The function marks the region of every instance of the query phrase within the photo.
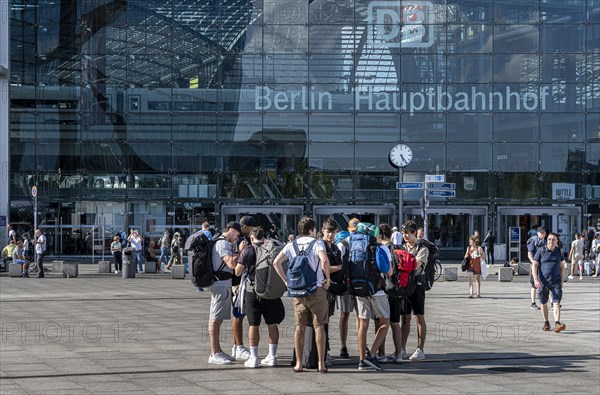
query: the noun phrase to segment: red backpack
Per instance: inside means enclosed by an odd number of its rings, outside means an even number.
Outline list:
[[[395,245],[389,245],[390,250],[394,264],[394,268],[391,280],[393,285],[388,291],[388,294],[400,298],[408,297],[413,294],[416,288],[417,282],[416,270],[417,266],[417,261],[414,255],[405,250],[403,246]]]

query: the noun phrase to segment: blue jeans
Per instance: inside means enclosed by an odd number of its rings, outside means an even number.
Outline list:
[[[161,247],[160,250],[161,254],[159,258],[159,261],[161,261],[166,264],[169,260],[169,247]]]
[[[137,250],[136,252],[135,250],[135,259],[137,263],[139,273],[143,271],[142,260],[142,252],[141,250]]]

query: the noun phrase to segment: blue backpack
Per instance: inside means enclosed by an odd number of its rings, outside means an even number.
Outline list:
[[[349,290],[351,295],[359,297],[367,297],[372,295],[376,292],[375,287],[375,282],[377,278],[374,249],[377,248],[371,242],[371,236],[364,234],[354,233],[349,236],[349,268],[348,273],[350,281],[350,285]]]
[[[308,256],[307,256],[317,241],[316,239],[310,243],[306,249],[300,251],[296,240],[294,240],[292,244],[296,254],[290,261],[286,275],[288,296],[291,297],[306,297],[315,293],[317,289],[317,272],[310,267]]]

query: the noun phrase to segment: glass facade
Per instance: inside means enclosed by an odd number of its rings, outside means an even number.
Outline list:
[[[190,228],[207,219],[220,226],[227,206],[297,206],[310,215],[327,206],[357,207],[390,206],[395,214],[383,219],[397,222],[399,171],[387,161],[391,147],[401,142],[413,148],[413,160],[402,172],[403,181],[422,181],[426,174],[444,174],[447,182],[456,184],[456,198],[430,198],[431,226],[447,234],[489,228],[504,236],[504,226],[543,224],[568,236],[600,218],[600,0],[371,1],[363,0],[169,0],[121,1],[12,0],[10,4],[10,220],[32,223],[31,186],[38,185],[40,222],[64,238],[55,242],[54,252],[67,254],[69,241],[59,229],[78,231],[80,240],[86,227],[140,226],[150,237],[168,227]],[[403,192],[403,216],[419,218],[421,191]],[[578,208],[567,228],[561,225],[559,209],[566,206]],[[514,219],[499,219],[503,208],[520,207]],[[555,223],[527,209],[545,207]],[[294,225],[267,216],[263,220],[276,222],[288,232]],[[463,243],[441,239],[444,246]]]

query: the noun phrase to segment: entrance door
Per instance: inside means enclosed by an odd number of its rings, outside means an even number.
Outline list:
[[[222,215],[222,219],[221,223],[224,225],[231,221],[238,221],[243,215],[251,215],[255,217],[259,226],[262,226],[266,232],[274,223],[276,230],[277,238],[281,241],[285,243],[290,234],[296,234],[296,227],[298,222],[304,214],[304,210],[302,206],[223,206],[221,211]]]
[[[440,255],[445,259],[453,259],[460,260],[464,254],[469,238],[475,231],[479,231],[481,242],[487,232],[487,220],[488,216],[486,207],[460,207],[456,208],[442,207],[431,207],[427,210],[428,224],[428,233],[427,238],[436,244],[440,250]],[[408,218],[414,220],[422,228],[424,223],[422,216],[422,212],[420,208],[412,208],[408,210]]]
[[[349,222],[353,218],[357,218],[362,222],[367,222],[378,225],[386,222],[391,227],[395,226],[392,221],[394,220],[395,211],[393,207],[379,206],[314,206],[313,211],[318,226],[321,226],[325,219],[331,217],[335,219],[339,226],[340,231],[346,230]]]
[[[582,229],[581,216],[581,207],[498,207],[498,229],[496,230],[498,243],[506,246],[508,234],[508,228],[512,226],[519,226],[521,229],[521,255],[522,259],[527,256],[526,245],[526,241],[529,235],[533,233],[532,229],[541,226],[545,228],[547,232],[554,232],[558,233],[563,244],[563,251],[568,253],[574,234]]]

